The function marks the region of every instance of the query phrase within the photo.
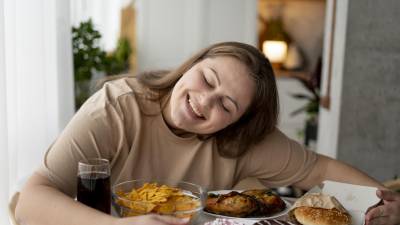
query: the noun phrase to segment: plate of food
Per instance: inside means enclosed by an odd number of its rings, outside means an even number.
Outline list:
[[[275,218],[287,214],[292,204],[279,196],[279,195],[268,189],[255,189],[253,190],[221,190],[208,192],[206,203],[204,210],[205,214],[217,217],[228,218],[242,218],[255,220],[259,220]]]

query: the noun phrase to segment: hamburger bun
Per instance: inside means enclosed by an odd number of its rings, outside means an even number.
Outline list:
[[[350,225],[351,217],[346,213],[342,212],[335,208],[331,209],[317,208],[305,206],[295,208],[293,213],[296,220],[300,223],[304,225]]]

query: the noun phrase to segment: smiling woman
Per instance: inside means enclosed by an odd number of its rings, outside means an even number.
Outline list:
[[[163,110],[163,116],[170,127],[196,134],[200,137],[205,138],[215,137],[219,152],[226,157],[236,157],[244,153],[248,147],[262,140],[264,135],[274,130],[277,122],[278,114],[278,99],[275,78],[270,64],[263,54],[251,45],[235,42],[226,42],[213,45],[200,51],[176,69],[164,74],[157,73],[153,75],[147,73],[138,75],[138,81],[153,90],[161,93],[159,97],[166,106]],[[184,123],[185,117],[188,121],[192,112],[195,123]]]
[[[126,181],[143,178],[155,180],[181,180],[197,184],[209,190],[230,189],[241,180],[248,177],[257,178],[264,186],[271,187],[291,185],[306,189],[315,185],[326,179],[376,186],[381,187],[379,183],[354,168],[310,151],[287,137],[276,128],[278,113],[278,104],[275,80],[271,65],[262,53],[252,46],[235,42],[225,42],[212,45],[200,51],[174,70],[143,73],[133,76],[128,76],[108,82],[84,104],[45,155],[41,168],[37,170],[21,193],[21,200],[17,207],[17,215],[22,222],[40,224],[87,224],[87,223],[124,225],[133,224],[184,224],[188,221],[179,221],[166,217],[147,216],[119,219],[99,212],[73,201],[76,194],[76,185],[77,163],[91,158],[106,158],[112,163],[110,181],[112,185]],[[35,204],[45,199],[52,199],[52,205]],[[35,215],[47,215],[39,217]]]

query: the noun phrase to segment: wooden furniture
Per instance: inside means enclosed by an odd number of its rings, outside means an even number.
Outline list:
[[[8,209],[9,215],[10,224],[15,225],[20,225],[17,222],[15,215],[15,211],[18,201],[20,192],[16,192],[12,197],[9,203]]]
[[[400,192],[400,178],[397,179],[389,180],[383,183],[385,187],[389,188],[391,190],[395,191]]]
[[[306,71],[286,70],[276,69],[274,68],[275,77],[278,78],[298,78],[302,80],[309,80],[311,76],[310,77],[310,72]]]

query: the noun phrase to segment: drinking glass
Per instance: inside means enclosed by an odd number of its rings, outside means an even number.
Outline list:
[[[78,163],[78,170],[77,193],[77,200],[82,203],[88,206],[96,209],[108,214],[110,214],[111,204],[110,177],[110,165],[107,159],[96,158],[92,158]]]

